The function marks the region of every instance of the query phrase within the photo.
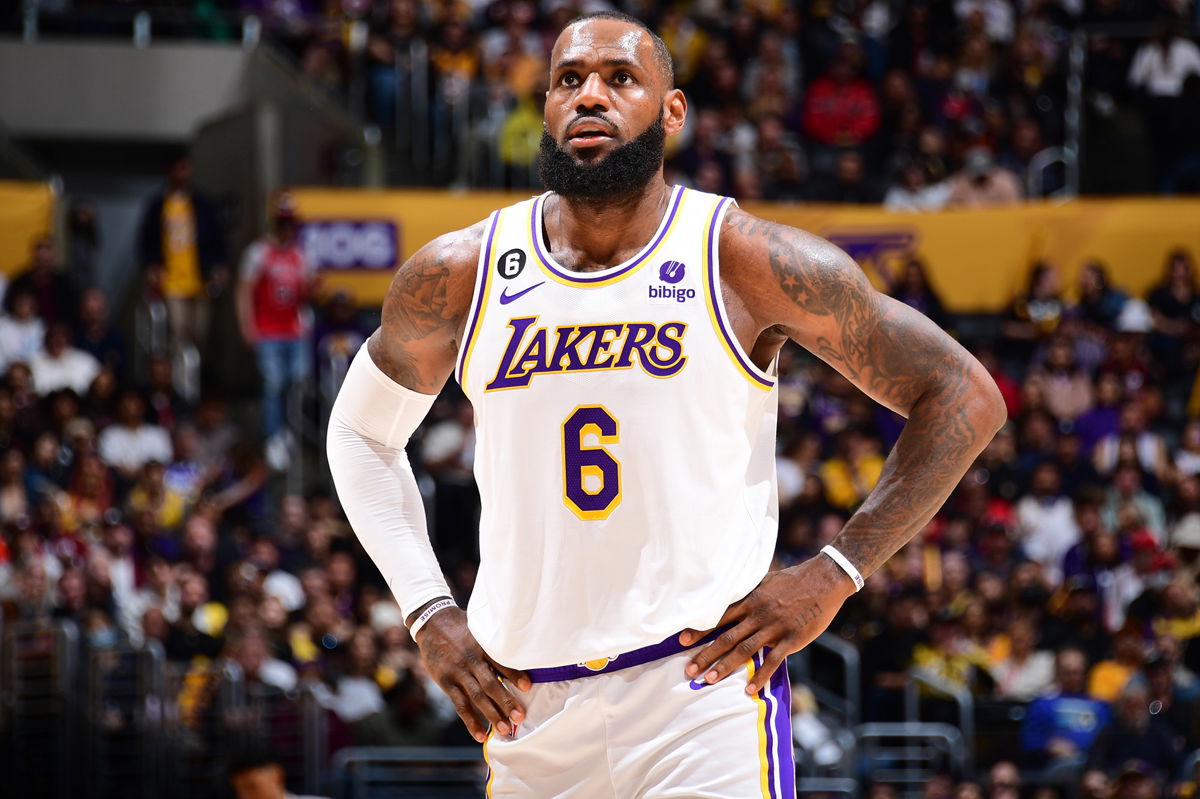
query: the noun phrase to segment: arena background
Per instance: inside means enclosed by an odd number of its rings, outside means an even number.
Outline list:
[[[0,797],[230,797],[229,764],[250,751],[278,758],[293,793],[349,798],[483,796],[482,757],[422,668],[387,589],[345,522],[323,462],[323,424],[349,358],[378,322],[378,303],[397,264],[427,240],[537,191],[536,159],[547,52],[563,22],[602,5],[584,0],[179,0],[151,6],[118,0],[15,0],[0,7],[0,715]],[[800,793],[878,799],[1187,799],[1196,793],[1200,735],[1200,397],[1195,385],[1200,343],[1200,57],[1194,0],[706,0],[675,5],[638,0],[618,6],[644,19],[665,38],[690,105],[688,128],[669,145],[667,180],[732,195],[753,212],[816,232],[846,248],[879,287],[928,314],[982,358],[1003,390],[1011,418],[934,521],[851,600],[819,642],[790,660]],[[786,349],[780,365],[780,566],[806,559],[833,536],[871,487],[901,424],[804,351]],[[245,340],[236,301],[245,250],[268,231],[282,191],[316,275],[310,324],[293,349],[308,370],[266,414],[259,348]],[[450,385],[411,447],[437,548],[461,603],[471,594],[477,551],[470,406]],[[170,287],[153,266],[171,250],[202,279]],[[207,309],[211,324],[173,334],[185,307]],[[171,245],[163,226],[182,219],[188,235]],[[161,203],[168,173],[177,191]]]

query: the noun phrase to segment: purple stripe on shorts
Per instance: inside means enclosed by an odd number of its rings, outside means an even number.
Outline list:
[[[769,694],[775,707],[775,715],[774,732],[776,744],[776,763],[780,773],[780,783],[783,796],[790,797],[795,795],[795,768],[790,717],[790,682],[785,661],[772,676],[769,685]]]
[[[625,274],[639,265],[650,255],[667,234],[671,227],[679,207],[684,191],[683,187],[673,188],[674,196],[665,220],[653,241],[648,245],[636,259],[623,268],[616,271],[590,276],[557,268],[543,251],[538,231],[543,195],[534,200],[530,220],[531,236],[535,253],[545,266],[556,274],[570,281],[584,285],[602,282]]]
[[[710,642],[732,625],[728,625],[714,630],[695,643],[684,647],[679,641],[679,633],[675,633],[658,643],[634,650],[612,657],[603,668],[593,669],[581,664],[556,667],[526,669],[525,673],[536,683],[568,680],[608,673],[658,660]]]
[[[767,784],[771,799],[780,799],[775,788],[775,779],[777,768],[777,756],[776,745],[777,733],[774,727],[772,716],[775,709],[774,697],[769,691],[770,686],[765,685],[758,691],[758,697],[764,701],[766,708],[764,722],[766,733]],[[765,648],[753,656],[756,675],[761,667],[769,649]]]
[[[759,383],[769,388],[775,385],[774,381],[765,379],[758,374],[747,362],[740,351],[739,346],[727,328],[721,310],[720,298],[718,293],[720,288],[716,281],[716,270],[717,254],[714,247],[718,219],[722,211],[733,200],[724,197],[717,205],[710,222],[707,244],[708,262],[708,280],[713,311],[719,327],[720,333],[724,338],[730,351],[750,377]]]

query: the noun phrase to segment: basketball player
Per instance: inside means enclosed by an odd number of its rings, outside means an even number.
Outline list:
[[[382,324],[355,359],[330,416],[329,457],[338,492],[352,524],[399,601],[430,673],[450,697],[490,763],[489,795],[499,797],[794,797],[785,659],[822,633],[846,598],[927,522],[1005,418],[1002,397],[982,366],[924,316],[874,291],[851,258],[819,237],[753,217],[725,198],[664,184],[663,139],[682,130],[687,108],[663,43],[635,18],[600,12],[567,25],[553,47],[541,163],[546,193],[427,244],[398,270],[383,306]],[[788,337],[817,354],[871,396],[909,419],[875,489],[824,553],[791,569],[768,573],[777,533],[775,471],[776,355]],[[479,574],[467,612],[455,606],[431,550],[419,493],[403,448],[453,371],[476,410],[475,470],[482,501]]]

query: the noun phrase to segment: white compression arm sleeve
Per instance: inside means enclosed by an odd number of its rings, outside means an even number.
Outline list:
[[[429,410],[437,396],[417,393],[394,382],[377,367],[364,344],[353,360],[335,402],[329,420],[327,446],[329,464],[339,498],[354,531],[390,587],[406,619],[431,599],[451,596],[429,540],[422,498],[404,447]]]

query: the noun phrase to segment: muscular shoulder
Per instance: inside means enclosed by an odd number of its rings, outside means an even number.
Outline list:
[[[724,284],[742,300],[764,327],[783,325],[794,319],[797,310],[819,317],[831,317],[845,313],[850,303],[872,300],[874,293],[861,269],[839,248],[818,236],[796,228],[759,218],[735,206],[725,215],[720,242],[721,277]]]
[[[381,326],[370,339],[369,351],[376,364],[394,380],[414,390],[432,393],[438,390],[452,370],[464,324],[471,304],[481,243],[487,222],[480,222],[470,227],[442,235],[422,247],[397,270],[383,304]]]

